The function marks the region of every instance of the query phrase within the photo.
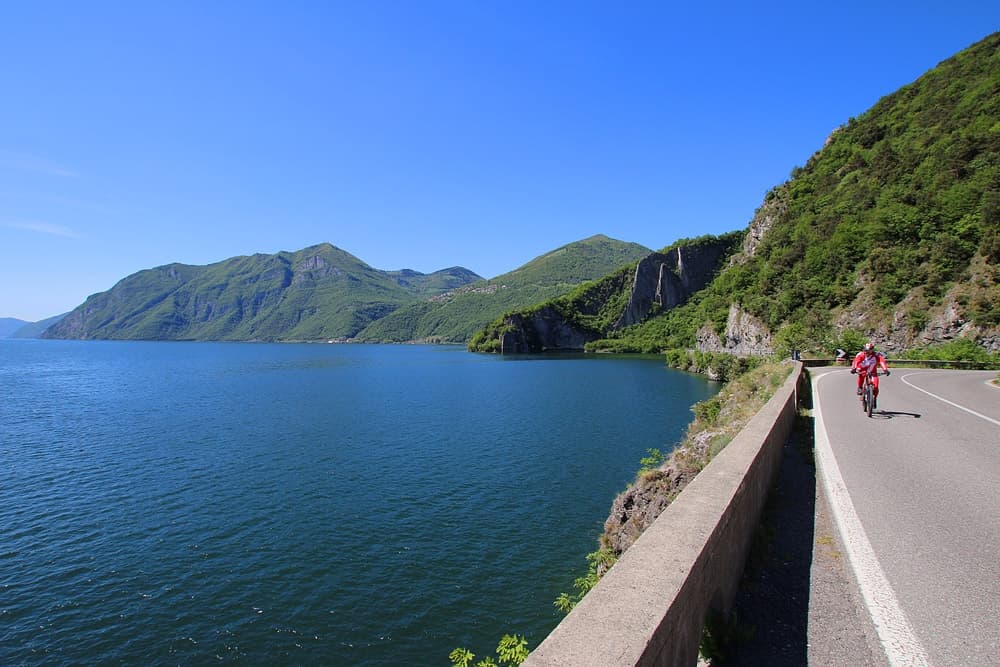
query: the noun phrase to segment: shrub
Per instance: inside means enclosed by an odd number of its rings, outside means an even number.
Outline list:
[[[520,665],[528,656],[527,642],[523,636],[505,634],[499,642],[496,650],[498,663],[494,661],[492,657],[488,656],[473,665],[472,661],[476,655],[464,648],[456,648],[449,655],[449,659],[454,667],[497,667],[497,665],[509,665],[513,666]]]

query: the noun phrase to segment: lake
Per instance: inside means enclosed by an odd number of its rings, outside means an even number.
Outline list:
[[[632,479],[647,448],[672,449],[691,421],[690,405],[714,395],[719,386],[701,377],[667,369],[662,358],[603,355],[508,357],[474,354],[456,346],[409,346],[0,340],[0,664],[303,664],[359,666],[448,664],[448,652],[461,645],[484,658],[505,632],[523,634],[533,649],[562,618],[552,601],[583,573],[613,499]]]

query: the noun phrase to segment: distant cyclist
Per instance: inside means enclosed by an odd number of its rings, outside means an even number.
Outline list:
[[[861,395],[865,376],[871,373],[873,383],[873,394],[877,398],[879,390],[879,383],[877,370],[880,366],[886,376],[890,374],[885,357],[882,353],[875,351],[873,342],[866,342],[861,350],[854,358],[850,373],[858,375],[856,394]]]

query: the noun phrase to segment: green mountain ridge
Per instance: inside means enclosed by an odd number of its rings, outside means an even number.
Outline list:
[[[372,342],[401,342],[414,341],[467,342],[474,333],[505,312],[525,307],[568,292],[585,281],[595,279],[650,253],[649,249],[638,244],[619,241],[603,235],[597,235],[560,247],[533,259],[517,269],[486,281],[465,286],[404,307],[374,322],[359,333],[356,340]]]
[[[1000,33],[994,33],[939,65],[836,130],[803,167],[795,167],[789,180],[771,190],[744,232],[743,247],[713,281],[680,306],[649,312],[643,321],[625,328],[607,326],[613,318],[605,316],[600,340],[588,340],[586,349],[647,352],[681,348],[748,354],[793,349],[826,352],[870,338],[887,351],[898,352],[959,339],[968,340],[989,351],[1000,352]],[[597,295],[601,282],[574,298],[590,303],[589,311],[624,308],[633,283],[628,278],[602,297]],[[511,322],[500,319],[474,337],[478,346],[500,347],[500,337],[510,333]],[[563,311],[563,323],[587,317],[588,309],[571,309],[564,299],[548,304]]]
[[[406,304],[482,279],[470,271],[459,266],[425,275],[412,270],[380,271],[327,242],[294,252],[235,257],[205,266],[172,264],[141,271],[125,278],[108,291],[93,295],[43,334],[47,338],[175,340],[323,340],[351,337],[372,321]]]
[[[464,343],[473,332],[505,310],[570,290],[582,280],[601,275],[649,250],[641,246],[598,235],[557,249],[489,282],[464,267],[453,267],[426,274],[411,270],[381,271],[328,242],[297,251],[234,257],[202,267],[175,263],[141,271],[124,278],[109,290],[89,297],[84,303],[52,324],[41,335],[46,338],[154,340],[307,341],[347,340],[387,342],[421,339]],[[381,329],[371,326],[391,317]]]

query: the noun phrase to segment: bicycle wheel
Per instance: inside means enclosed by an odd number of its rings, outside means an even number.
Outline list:
[[[869,418],[871,418],[873,413],[874,405],[874,400],[873,389],[871,385],[867,385],[865,389],[865,410]]]

